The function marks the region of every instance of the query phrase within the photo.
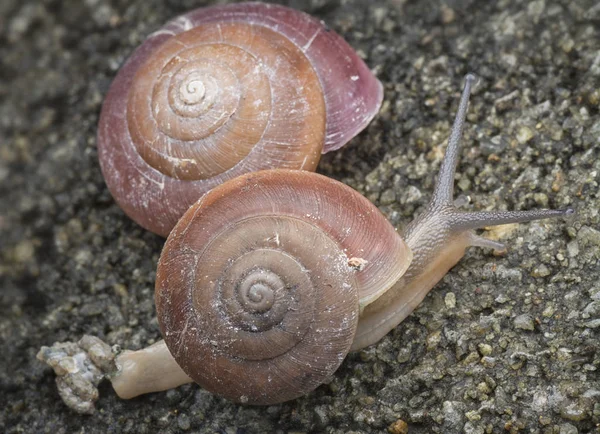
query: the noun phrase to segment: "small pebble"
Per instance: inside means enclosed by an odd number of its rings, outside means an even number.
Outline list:
[[[579,432],[577,428],[573,425],[569,423],[565,423],[565,424],[560,425],[559,432],[559,434],[578,434]]]
[[[550,275],[551,273],[547,266],[545,264],[541,264],[533,270],[532,275],[534,277],[546,277]]]
[[[388,432],[391,434],[406,434],[409,432],[407,423],[401,419],[398,419],[398,420],[391,424],[388,428]]]
[[[527,314],[523,314],[518,316],[514,319],[514,324],[516,328],[523,330],[533,331],[535,329],[535,325],[534,320],[531,315]]]
[[[479,353],[483,356],[488,356],[492,353],[493,349],[491,345],[483,343],[482,343],[478,345],[478,347]]]
[[[535,135],[534,131],[530,129],[530,128],[526,126],[523,126],[518,129],[517,134],[517,139],[520,144],[524,144],[531,140]]]
[[[178,416],[177,421],[178,427],[182,430],[186,431],[190,429],[191,425],[189,417],[185,414],[184,415],[183,413]]]

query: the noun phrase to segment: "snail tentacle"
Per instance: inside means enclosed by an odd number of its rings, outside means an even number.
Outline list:
[[[463,90],[449,139],[444,158],[441,165],[436,184],[430,205],[432,207],[439,207],[451,205],[453,201],[454,179],[456,169],[458,164],[460,149],[460,143],[469,105],[469,98],[473,87],[477,81],[477,77],[473,74],[467,74]]]

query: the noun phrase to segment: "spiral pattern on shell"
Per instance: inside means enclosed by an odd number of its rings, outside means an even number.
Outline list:
[[[286,401],[305,394],[319,385],[336,370],[345,357],[353,341],[361,300],[372,299],[393,284],[405,270],[411,257],[407,247],[388,222],[369,201],[341,183],[313,173],[284,170],[271,170],[241,176],[209,192],[185,214],[169,236],[158,265],[155,301],[161,331],[174,358],[191,378],[210,391],[235,401],[256,404],[269,404]],[[359,256],[365,267],[357,268],[351,264]]]
[[[130,217],[149,230],[166,236],[181,216],[202,194],[225,181],[248,172],[277,167],[314,170],[322,152],[340,147],[366,126],[378,110],[382,97],[381,85],[349,46],[340,37],[306,14],[283,7],[256,3],[198,9],[174,20],[152,35],[131,57],[115,79],[104,103],[98,130],[99,157],[105,179],[114,198]]]
[[[232,168],[247,158],[252,150],[259,144],[261,159],[268,161],[287,158],[288,163],[301,168],[314,169],[319,159],[325,132],[325,105],[318,78],[308,60],[299,49],[286,38],[267,28],[245,23],[212,23],[196,27],[171,38],[157,49],[151,60],[138,70],[130,91],[127,114],[129,131],[138,153],[151,166],[168,177],[191,181],[207,179],[229,171],[231,177],[235,172]],[[288,155],[279,155],[282,144],[287,146]]]

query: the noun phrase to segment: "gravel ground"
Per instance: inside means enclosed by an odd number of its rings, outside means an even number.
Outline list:
[[[267,407],[233,405],[192,385],[127,401],[118,400],[109,384],[104,383],[94,416],[75,415],[59,400],[52,372],[34,358],[40,346],[93,334],[125,348],[138,349],[160,338],[153,303],[154,270],[164,240],[141,229],[121,212],[105,187],[98,163],[95,134],[102,99],[119,66],[131,51],[169,18],[210,2],[194,0],[54,0],[0,1],[0,336],[4,347],[0,355],[0,431],[8,433],[131,432],[269,433],[274,432],[370,433],[375,432],[409,433],[597,433],[600,422],[600,195],[600,4],[592,0],[533,1],[415,0],[290,0],[284,3],[319,16],[357,48],[385,85],[385,101],[381,112],[368,129],[341,151],[325,156],[318,170],[357,188],[402,228],[428,201],[458,99],[463,75],[471,70],[483,77],[472,102],[455,191],[470,196],[472,209],[521,209],[575,206],[578,215],[572,220],[545,221],[493,230],[487,235],[508,242],[509,252],[501,256],[472,248],[411,316],[376,345],[349,356],[329,384],[294,402]]]

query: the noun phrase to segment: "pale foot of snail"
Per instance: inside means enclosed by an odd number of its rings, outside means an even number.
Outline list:
[[[36,357],[51,366],[57,376],[56,381],[59,394],[67,406],[78,413],[89,414],[94,413],[94,405],[99,397],[97,386],[105,378],[109,379],[120,398],[128,399],[141,394],[167,390],[192,381],[181,369],[172,357],[165,344],[162,340],[144,349],[137,351],[121,351],[116,347],[111,347],[97,337],[86,335],[77,342],[56,343],[50,347],[43,346]]]

